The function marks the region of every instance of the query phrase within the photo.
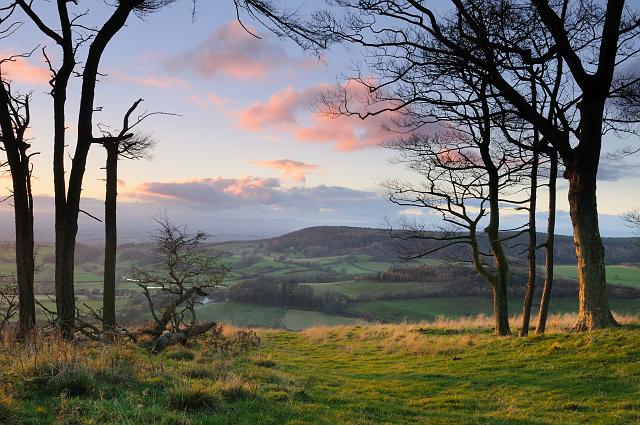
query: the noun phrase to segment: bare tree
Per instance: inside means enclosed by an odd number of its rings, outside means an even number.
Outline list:
[[[132,133],[135,128],[148,117],[157,114],[166,114],[161,112],[153,113],[144,113],[133,120],[131,116],[143,100],[139,98],[124,115],[122,128],[115,134],[108,128],[104,126],[99,126],[102,132],[102,137],[96,138],[94,142],[100,144],[104,147],[107,154],[105,169],[106,173],[105,216],[104,222],[105,226],[105,248],[102,322],[105,328],[113,328],[116,324],[115,297],[116,264],[117,250],[117,196],[118,174],[118,162],[121,158],[128,159],[149,159],[155,142],[148,136]]]
[[[626,212],[624,215],[624,219],[630,227],[636,231],[636,232],[640,232],[640,209],[637,209]]]
[[[220,263],[218,257],[212,256],[202,244],[209,236],[203,232],[189,233],[186,228],[172,224],[167,218],[156,220],[159,226],[158,234],[155,238],[156,251],[161,257],[160,263],[153,265],[149,268],[134,268],[132,278],[142,290],[148,304],[155,326],[144,332],[152,337],[152,346],[154,351],[162,350],[166,345],[181,342],[206,332],[215,326],[215,322],[198,325],[196,309],[200,298],[208,296],[208,291],[221,282],[228,273],[228,269]]]
[[[94,141],[94,134],[95,90],[102,55],[113,38],[124,26],[132,14],[143,16],[174,2],[176,0],[119,0],[113,4],[113,10],[102,26],[94,28],[82,24],[82,19],[89,11],[82,11],[71,17],[70,4],[77,6],[77,2],[65,0],[56,0],[58,22],[54,25],[49,25],[28,0],[15,0],[3,9],[10,10],[18,8],[43,34],[59,46],[62,52],[60,65],[56,67],[44,48],[43,53],[49,64],[52,75],[51,83],[54,108],[54,159],[53,164],[55,197],[56,257],[56,297],[58,324],[62,335],[69,338],[73,335],[75,315],[74,276],[74,256],[82,187],[88,153]],[[65,111],[69,80],[74,74],[81,49],[88,44],[82,70],[78,74],[82,80],[77,125],[77,139],[71,169],[66,182],[64,165],[66,140],[65,130],[66,124]]]
[[[18,298],[18,321],[17,334],[18,338],[24,338],[34,329],[36,322],[34,295],[34,276],[35,272],[34,255],[33,202],[31,183],[32,165],[30,161],[32,156],[37,154],[29,151],[31,146],[26,137],[26,132],[30,124],[30,94],[22,95],[14,93],[10,83],[5,79],[2,69],[4,65],[17,59],[29,55],[19,55],[0,60],[0,136],[2,143],[2,149],[6,155],[6,161],[0,165],[8,165],[11,176],[12,186],[10,198],[13,202],[15,229],[15,246]]]
[[[435,250],[461,244],[470,247],[471,261],[477,271],[492,286],[495,328],[496,335],[509,335],[510,331],[508,316],[507,293],[509,262],[503,246],[504,242],[518,236],[521,232],[502,234],[500,226],[500,215],[501,205],[516,206],[526,201],[519,196],[521,182],[525,177],[524,170],[529,163],[520,159],[521,151],[512,149],[492,123],[492,112],[489,108],[489,95],[487,85],[468,79],[464,85],[461,78],[456,101],[447,110],[447,123],[454,128],[431,137],[414,133],[411,137],[389,144],[400,152],[402,162],[421,175],[426,181],[419,186],[393,181],[386,183],[391,201],[397,204],[427,208],[438,213],[445,222],[453,226],[453,231],[433,234],[420,227],[406,228],[410,232],[400,233],[403,238],[435,240],[441,243]],[[484,231],[489,241],[490,252],[483,252],[479,239],[481,226],[486,224]],[[419,249],[410,258],[422,257],[435,251]]]

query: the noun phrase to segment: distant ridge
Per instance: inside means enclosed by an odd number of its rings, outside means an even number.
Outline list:
[[[344,226],[315,226],[301,229],[276,237],[262,240],[266,245],[276,251],[281,251],[291,248],[303,252],[309,256],[367,254],[379,259],[390,260],[395,260],[407,249],[414,249],[418,247],[417,243],[412,244],[391,236],[391,232],[387,229]],[[605,249],[605,259],[608,264],[640,263],[640,238],[626,237],[603,238]],[[556,235],[555,240],[556,261],[561,264],[576,264],[575,249],[572,237],[564,235]],[[523,257],[523,245],[527,243],[527,235],[522,235],[508,242],[507,251],[509,256],[516,257]],[[450,248],[428,256],[435,259],[460,255],[460,249],[465,249],[461,246],[453,249]],[[424,241],[420,247],[425,249],[436,248],[436,243],[432,241]],[[546,233],[538,233],[538,242],[546,239]],[[538,253],[538,257],[541,262],[545,251],[541,249]]]

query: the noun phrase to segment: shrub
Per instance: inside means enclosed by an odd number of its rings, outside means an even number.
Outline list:
[[[210,391],[207,387],[186,382],[175,385],[175,386],[167,391],[169,406],[176,410],[184,411],[199,410],[209,410],[214,411],[218,410],[222,403],[222,401],[219,395]]]

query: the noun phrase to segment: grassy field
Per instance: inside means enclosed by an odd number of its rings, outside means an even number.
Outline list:
[[[229,323],[235,326],[248,327],[282,328],[292,330],[298,330],[314,326],[329,326],[355,323],[356,319],[314,311],[299,310],[230,302],[206,304],[198,309],[198,319],[203,320],[214,320]]]
[[[623,265],[613,265],[609,266],[606,266],[607,283],[640,288],[640,267],[627,266]],[[557,276],[577,280],[577,269],[575,265],[558,265],[554,267],[554,274]]]
[[[315,290],[320,293],[325,291],[342,293],[351,299],[356,300],[363,296],[377,298],[387,296],[392,296],[397,293],[415,293],[424,296],[434,294],[441,290],[444,285],[438,282],[396,282],[357,280],[355,281],[348,281],[310,284]]]
[[[523,425],[632,424],[640,422],[640,327],[632,324],[620,329],[581,334],[554,333],[541,338],[493,337],[488,329],[469,329],[463,324],[347,326],[328,328],[313,328],[303,332],[261,331],[261,346],[250,348],[238,334],[228,330],[226,348],[209,338],[189,348],[175,348],[158,355],[149,355],[145,350],[125,343],[112,346],[71,344],[41,341],[19,350],[9,345],[0,350],[0,423],[22,425],[105,424],[211,425],[216,424],[364,424]]]
[[[361,314],[374,319],[395,323],[406,321],[413,322],[428,320],[433,320],[439,316],[454,318],[481,314],[489,316],[492,314],[492,304],[490,298],[474,297],[441,297],[437,298],[428,298],[351,303],[346,312],[354,314]],[[614,312],[626,314],[640,314],[640,299],[627,300],[623,299],[609,299],[611,307]],[[553,298],[550,307],[551,312],[556,313],[576,312],[578,308],[578,301],[573,298]],[[512,297],[509,301],[510,312],[520,312],[522,308],[522,299]],[[533,315],[537,314],[535,307]]]

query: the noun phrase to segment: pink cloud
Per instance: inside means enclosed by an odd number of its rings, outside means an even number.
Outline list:
[[[126,181],[122,179],[117,179],[117,187],[118,191],[122,191],[122,192],[126,191],[128,187],[127,186]]]
[[[285,178],[288,178],[298,182],[305,182],[307,174],[310,174],[318,169],[317,165],[286,159],[279,160],[271,160],[251,161],[251,163],[262,167],[269,168],[280,171]]]
[[[275,93],[265,101],[258,101],[234,112],[239,127],[248,131],[258,131],[273,129],[291,134],[299,141],[305,143],[333,143],[337,151],[351,151],[379,146],[380,143],[397,136],[402,129],[394,123],[401,118],[400,112],[386,112],[363,119],[356,116],[336,116],[320,113],[313,113],[313,105],[322,94],[332,89],[330,85],[320,84],[300,91],[289,87]],[[350,90],[348,97],[353,104],[362,105],[368,95],[364,90],[364,85]]]
[[[48,85],[51,78],[50,70],[46,67],[42,66],[35,66],[30,63],[27,58],[15,58],[15,60],[2,64],[2,73],[6,75],[10,81],[40,85]],[[4,58],[8,57],[11,55],[1,51],[0,56]]]
[[[158,76],[151,75],[142,77],[132,77],[118,72],[115,76],[117,80],[131,83],[147,87],[166,89],[190,88],[191,84],[184,80],[178,78]]]
[[[205,108],[210,106],[221,107],[231,104],[235,102],[233,99],[226,97],[218,95],[212,92],[207,93],[202,95],[196,94],[188,96],[187,100],[192,103]]]
[[[268,34],[259,39],[248,33],[238,22],[234,20],[215,30],[205,42],[193,49],[167,62],[167,68],[173,71],[180,70],[189,70],[203,78],[210,79],[222,76],[238,79],[249,79],[264,78],[272,70],[276,68],[289,67],[296,65],[305,66],[311,65],[312,61],[293,58],[287,53],[282,44]]]
[[[269,203],[273,193],[273,189],[279,187],[279,181],[274,179],[247,177],[237,179],[231,178],[213,177],[211,178],[189,179],[188,180],[165,183],[159,182],[146,182],[139,185],[123,194],[124,197],[131,198],[163,200],[175,200],[182,199],[195,203],[199,203],[201,198],[205,198],[212,202],[216,201],[221,209],[228,205],[236,205],[240,200],[247,199],[258,200],[263,203]]]
[[[355,215],[367,214],[388,206],[386,199],[378,193],[358,190],[339,186],[327,186],[323,185],[312,187],[297,186],[293,187],[283,187],[279,179],[254,177],[233,178],[212,177],[166,182],[143,182],[122,196],[132,199],[167,205],[202,209],[211,213],[217,211],[237,211],[239,216],[252,212],[262,217],[269,213],[284,214],[288,216],[309,213],[326,215],[332,214],[336,217],[344,217],[344,214]]]

